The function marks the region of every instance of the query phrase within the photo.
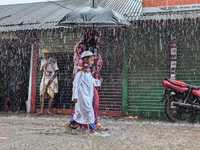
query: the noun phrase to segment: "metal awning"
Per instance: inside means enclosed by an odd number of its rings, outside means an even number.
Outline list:
[[[7,31],[25,30],[40,29],[49,29],[58,28],[60,27],[56,26],[57,22],[61,20],[66,14],[77,8],[88,7],[92,5],[92,0],[69,0],[67,1],[59,1],[34,3],[22,4],[4,5],[0,5],[0,32]],[[127,20],[132,21],[138,19],[141,14],[142,10],[142,0],[136,0],[138,1],[130,0],[95,0],[95,6],[103,7],[116,12],[124,16]]]

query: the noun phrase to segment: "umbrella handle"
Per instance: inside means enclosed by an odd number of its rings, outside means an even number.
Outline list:
[[[92,6],[94,9],[94,0],[92,0]],[[93,24],[93,31],[94,29],[94,22]]]

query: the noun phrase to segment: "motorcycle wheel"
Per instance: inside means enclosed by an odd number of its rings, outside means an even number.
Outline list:
[[[165,112],[167,116],[171,121],[179,123],[190,123],[195,122],[197,114],[195,110],[190,109],[183,107],[173,105],[173,102],[183,102],[183,99],[181,97],[173,96],[167,100],[165,104]]]

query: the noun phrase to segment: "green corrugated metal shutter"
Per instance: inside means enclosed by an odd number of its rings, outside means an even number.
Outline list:
[[[199,45],[200,41],[200,36],[199,32],[200,28],[198,24],[192,24],[188,27],[184,27],[187,29],[181,31],[181,34],[180,34],[177,39],[178,45],[177,55],[178,54],[177,60],[176,79],[181,80],[189,84],[200,85],[200,49]],[[200,119],[200,116],[198,116],[198,119]]]
[[[128,90],[127,107],[129,115],[135,115],[139,114],[152,117],[157,116],[164,114],[164,103],[159,103],[159,101],[162,97],[162,92],[164,89],[161,84],[161,80],[167,77],[170,78],[170,43],[172,34],[176,37],[178,44],[178,48],[177,53],[178,53],[176,73],[176,79],[185,81],[186,83],[195,84],[200,84],[200,68],[199,64],[200,60],[200,44],[200,36],[199,32],[200,28],[199,24],[200,18],[194,19],[187,18],[189,19],[171,20],[162,21],[150,20],[144,21],[142,20],[134,22],[135,30],[129,32],[127,36],[128,41],[125,46],[128,54],[129,59],[128,68]],[[125,101],[124,101],[125,107],[126,105]],[[126,100],[125,95],[124,98]],[[127,87],[123,85],[126,88]]]
[[[145,117],[159,117],[164,116],[164,103],[160,102],[163,94],[164,88],[161,83],[161,79],[162,80],[170,75],[170,47],[169,49],[170,41],[170,36],[166,36],[157,34],[153,34],[149,36],[138,34],[134,36],[138,38],[129,38],[132,42],[129,42],[129,49],[128,55],[129,59],[128,66],[128,100],[127,98],[128,106],[128,115],[137,115]]]
[[[200,41],[198,32],[193,31],[193,32],[189,32],[191,33],[186,35],[188,36],[182,36],[182,39],[181,36],[178,42],[179,47],[178,48],[178,54],[177,69],[176,78],[190,84],[199,85],[200,85],[200,50],[199,45]],[[192,35],[194,32],[197,33]]]

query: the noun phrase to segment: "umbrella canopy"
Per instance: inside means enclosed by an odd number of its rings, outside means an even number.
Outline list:
[[[95,26],[111,26],[118,25],[116,26],[126,25],[130,25],[130,22],[126,20],[123,16],[118,13],[105,8],[99,7],[83,7],[74,10],[64,16],[58,24],[59,25],[65,25],[63,26],[73,25],[90,26],[95,24]]]

